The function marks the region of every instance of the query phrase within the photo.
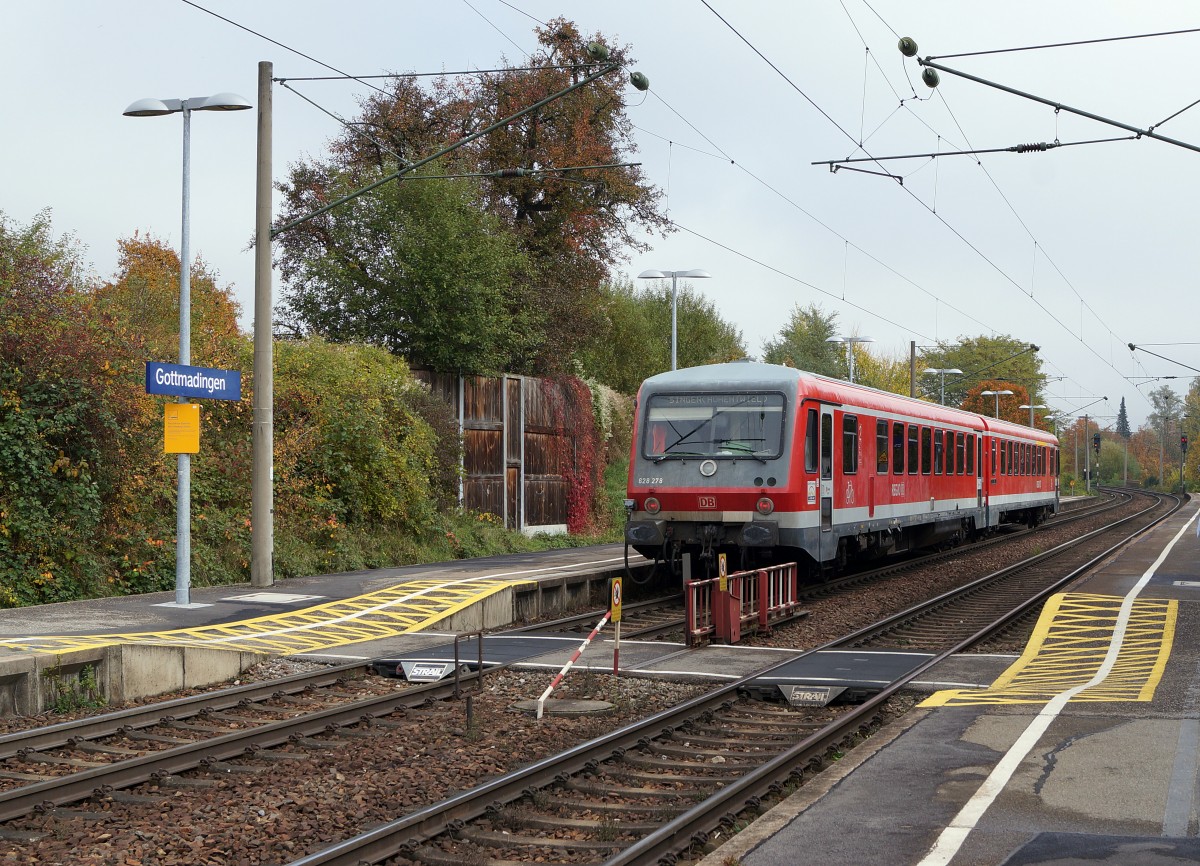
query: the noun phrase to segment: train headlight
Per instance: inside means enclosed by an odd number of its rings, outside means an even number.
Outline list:
[[[656,497],[650,496],[645,499],[643,506],[645,511],[651,514],[657,514],[661,509],[661,503]]]
[[[758,513],[765,516],[773,513],[775,507],[772,499],[763,495],[756,501],[756,509]]]

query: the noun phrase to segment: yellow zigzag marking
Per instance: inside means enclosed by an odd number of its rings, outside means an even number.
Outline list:
[[[958,689],[939,691],[922,702],[921,706],[956,706],[1046,703],[1058,693],[1087,683],[1097,673],[1107,653],[1123,597],[1068,592],[1049,598],[1023,654],[990,687],[980,690]],[[1136,599],[1115,665],[1102,682],[1071,698],[1072,702],[1118,701],[1150,701],[1161,678],[1172,646],[1178,607],[1177,601]]]
[[[532,583],[523,579],[474,578],[452,583],[429,580],[415,580],[350,599],[330,602],[296,611],[273,614],[232,623],[162,631],[111,634],[11,638],[0,640],[0,647],[19,650],[65,652],[122,644],[196,647],[281,654],[316,651],[364,641],[420,631],[506,588]]]

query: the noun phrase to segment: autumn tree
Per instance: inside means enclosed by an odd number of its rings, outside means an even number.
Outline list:
[[[121,493],[122,534],[135,548],[151,538],[154,549],[138,553],[136,569],[127,570],[118,588],[134,591],[166,589],[173,577],[176,456],[163,452],[162,431],[164,405],[172,398],[144,394],[144,372],[146,361],[177,362],[179,353],[180,260],[177,252],[160,239],[138,233],[118,241],[117,272],[91,293],[93,313],[108,331],[125,334],[129,352],[112,362],[137,394],[137,419],[124,443],[121,456],[130,463],[125,488]],[[250,544],[248,526],[252,447],[250,430],[252,413],[247,396],[240,401],[204,400],[201,409],[201,449],[191,460],[193,583],[198,586],[217,583],[239,574]],[[237,326],[239,307],[229,286],[219,286],[219,277],[199,256],[190,263],[190,358],[192,365],[244,371],[244,393],[250,392],[251,345]]]
[[[1028,392],[1020,384],[1004,380],[994,379],[986,379],[969,389],[960,406],[963,410],[990,417],[997,417],[1017,424],[1028,425],[1027,410],[1018,407],[1029,404]],[[1011,391],[1012,395],[1004,394],[982,394],[986,391]]]
[[[91,313],[89,291],[94,280],[83,264],[80,249],[71,237],[55,238],[48,211],[21,227],[0,214],[0,605],[64,600],[97,590],[104,578],[102,529],[121,519],[114,507],[128,478],[128,463],[120,459],[126,430],[138,424],[137,395],[114,361],[127,356],[126,334],[102,327]]]
[[[1024,396],[1016,405],[1041,402],[1037,397],[1042,394],[1046,379],[1034,345],[1006,335],[997,337],[962,337],[955,343],[943,342],[934,347],[926,347],[921,351],[918,361],[918,394],[934,402],[941,400],[942,377],[921,375],[922,369],[960,369],[962,375],[945,375],[945,400],[947,405],[967,408],[966,401],[971,392],[988,389],[983,381],[1007,383],[998,388],[1022,389]]]
[[[595,327],[602,283],[630,249],[645,249],[645,231],[664,231],[669,224],[658,209],[660,196],[636,166],[593,168],[627,163],[635,149],[625,107],[625,77],[616,71],[449,153],[442,164],[445,173],[481,173],[476,204],[500,222],[491,232],[510,236],[525,256],[527,267],[515,270],[504,264],[501,275],[511,282],[512,310],[536,311],[538,316],[514,323],[531,347],[508,362],[512,371],[536,374],[561,370]],[[459,140],[582,80],[598,68],[586,52],[586,41],[572,22],[558,17],[536,31],[540,48],[520,67],[458,80],[440,79],[423,89],[414,77],[395,77],[385,93],[369,96],[350,130],[332,143],[328,159],[295,167],[284,186],[283,224],[336,197],[333,188],[348,175],[377,176]],[[320,275],[331,291],[320,300],[330,302],[338,287],[352,295],[359,275],[339,253],[343,237],[329,232],[327,223],[316,221],[282,233],[277,241],[292,315],[301,311],[293,296],[303,290],[304,270],[288,269],[289,262],[316,261],[322,252],[330,252],[329,267]],[[358,251],[374,258],[357,264],[377,272],[391,252],[395,234],[371,250]],[[487,340],[491,321],[484,319],[459,345]],[[398,232],[414,231],[421,214],[405,212]],[[472,370],[469,358],[437,361],[448,369]],[[631,59],[626,48],[609,46],[613,60],[627,67]],[[345,317],[371,315],[369,310],[352,309]],[[418,183],[439,186],[447,181],[429,180]],[[450,283],[455,275],[445,272],[441,281]]]
[[[908,396],[910,392],[911,371],[908,357],[892,356],[871,351],[861,344],[855,344],[855,382],[892,393]]]

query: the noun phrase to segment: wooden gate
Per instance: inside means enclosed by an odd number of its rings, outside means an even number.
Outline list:
[[[511,375],[501,377],[461,376],[414,369],[414,375],[455,408],[463,441],[464,476],[460,489],[460,503],[465,509],[494,514],[503,519],[506,527],[528,532],[567,532],[568,474],[575,470],[576,432],[580,424],[593,424],[592,417],[574,418],[573,402],[563,393],[564,386],[556,381]]]

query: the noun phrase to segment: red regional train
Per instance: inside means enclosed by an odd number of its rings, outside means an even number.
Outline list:
[[[644,380],[638,395],[628,485],[626,543],[645,556],[677,564],[683,552],[711,574],[717,552],[729,553],[731,569],[796,560],[809,578],[825,577],[854,562],[975,538],[1006,524],[1037,525],[1059,509],[1057,438],[1043,431],[777,365],[743,361],[670,371]]]

